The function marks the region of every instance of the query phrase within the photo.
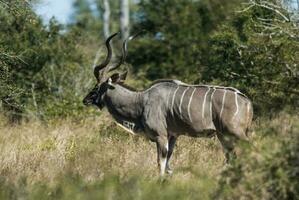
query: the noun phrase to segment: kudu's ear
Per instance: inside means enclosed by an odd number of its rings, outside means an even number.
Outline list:
[[[121,83],[125,81],[127,75],[127,71],[121,74],[119,73],[115,73],[110,77],[108,82],[111,83]]]
[[[123,82],[125,81],[128,73],[128,71],[123,72],[125,73],[120,74],[120,81]]]

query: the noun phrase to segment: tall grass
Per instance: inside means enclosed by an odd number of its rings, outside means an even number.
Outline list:
[[[0,121],[0,199],[232,199],[253,199],[258,198],[271,199],[271,192],[281,195],[281,199],[296,195],[297,187],[296,180],[292,180],[289,171],[295,169],[296,164],[288,162],[289,157],[282,154],[291,155],[293,153],[292,138],[298,133],[298,116],[291,116],[284,114],[274,120],[256,120],[255,125],[255,137],[253,137],[251,146],[240,144],[241,154],[237,161],[230,166],[224,166],[224,158],[221,147],[216,138],[208,139],[197,139],[185,137],[180,137],[176,146],[172,160],[174,174],[163,181],[159,179],[156,158],[156,146],[142,137],[130,135],[117,127],[108,117],[104,115],[80,121],[73,121],[67,119],[46,123],[35,120],[12,126],[6,123],[4,117]],[[277,168],[278,173],[270,173],[267,167]],[[278,165],[285,165],[281,170]]]
[[[57,121],[47,124],[38,121],[26,122],[16,126],[4,125],[3,119],[0,130],[0,172],[2,183],[8,183],[7,187],[13,186],[13,191],[25,190],[28,195],[36,192],[43,195],[42,191],[49,191],[55,195],[57,190],[64,190],[63,194],[68,196],[71,189],[80,193],[81,187],[93,189],[96,194],[114,192],[127,193],[120,188],[131,188],[136,195],[141,192],[141,196],[148,196],[150,190],[157,190],[155,195],[159,195],[160,186],[154,187],[159,181],[156,159],[156,145],[142,137],[133,136],[119,128],[107,117],[102,116],[92,119],[88,119],[80,122],[68,120]],[[215,189],[216,179],[219,174],[224,160],[221,147],[216,139],[202,139],[198,140],[182,137],[178,142],[172,160],[175,173],[170,179],[171,185],[165,184],[165,190],[172,190],[184,194],[193,191],[198,194],[199,189],[206,190],[211,186]],[[208,191],[203,193],[207,195]]]

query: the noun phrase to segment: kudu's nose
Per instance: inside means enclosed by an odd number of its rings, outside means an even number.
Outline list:
[[[85,98],[84,97],[83,101],[82,101],[85,106],[89,105],[89,101]]]

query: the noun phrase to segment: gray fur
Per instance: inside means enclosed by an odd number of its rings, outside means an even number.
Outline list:
[[[188,85],[176,80],[166,80],[153,84],[150,88],[143,91],[134,91],[129,89],[118,83],[110,83],[110,87],[103,95],[103,101],[109,112],[117,122],[133,132],[137,134],[143,133],[149,139],[157,143],[159,157],[167,157],[166,171],[170,171],[168,162],[170,158],[175,142],[178,136],[183,135],[194,137],[210,137],[217,134],[218,137],[225,150],[227,159],[229,159],[229,154],[233,149],[234,144],[230,141],[226,143],[226,137],[247,140],[246,134],[252,119],[252,105],[249,99],[243,94],[236,89],[216,86],[200,85]],[[165,174],[162,170],[161,175]]]

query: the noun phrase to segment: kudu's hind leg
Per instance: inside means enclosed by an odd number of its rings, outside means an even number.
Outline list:
[[[227,164],[231,163],[232,160],[236,158],[235,146],[236,144],[237,138],[232,135],[231,135],[228,133],[217,133],[217,137],[222,145],[225,156],[226,162]]]
[[[163,176],[164,176],[166,168],[167,161],[168,149],[168,142],[167,137],[161,136],[160,135],[157,139],[156,143],[157,147],[157,156],[158,166],[160,170],[160,175]]]
[[[166,169],[166,173],[171,174],[172,174],[173,171],[172,170],[170,166],[170,159],[173,152],[173,151],[176,141],[177,138],[173,136],[170,136],[168,140],[168,149],[167,158]]]

